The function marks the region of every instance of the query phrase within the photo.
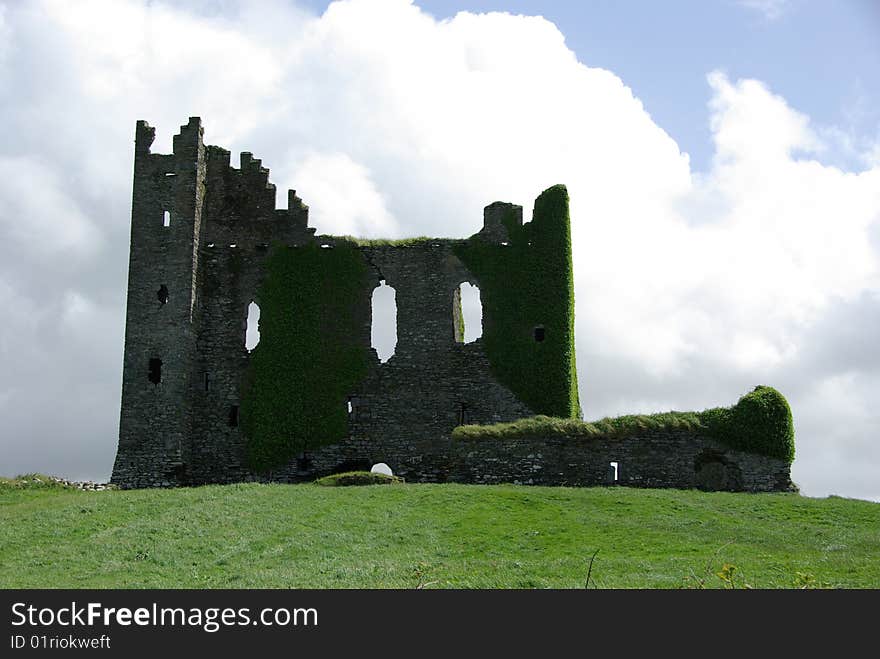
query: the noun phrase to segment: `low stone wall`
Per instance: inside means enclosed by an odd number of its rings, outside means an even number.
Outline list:
[[[449,475],[449,481],[473,483],[518,483],[522,484],[584,486],[614,484],[641,487],[744,491],[788,491],[794,488],[790,478],[790,464],[783,460],[735,450],[692,431],[674,430],[650,430],[628,437],[615,438],[569,437],[520,437],[497,439],[464,439],[455,441],[454,460]],[[617,465],[616,478],[612,463]]]

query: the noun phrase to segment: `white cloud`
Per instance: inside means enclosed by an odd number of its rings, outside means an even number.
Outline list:
[[[877,461],[864,458],[876,450],[876,431],[880,418],[876,402],[880,396],[880,377],[850,371],[823,378],[818,378],[809,384],[797,409],[796,424],[798,458],[792,470],[793,479],[801,484],[802,490],[824,493],[840,491],[842,481],[847,482],[850,490],[862,497],[880,501],[880,482],[877,477]]]
[[[5,6],[0,5],[0,63],[2,63],[9,49],[12,36],[12,30],[6,18],[6,12],[7,10]]]
[[[582,398],[588,415],[729,404],[756,383],[775,384],[790,397],[798,424],[797,479],[807,494],[873,495],[863,482],[829,474],[822,461],[857,447],[864,472],[880,469],[878,450],[866,441],[872,416],[864,403],[853,409],[846,400],[869,401],[878,368],[876,356],[856,367],[843,396],[825,396],[823,386],[841,376],[833,354],[810,359],[845,309],[849,323],[876,323],[860,309],[878,290],[880,167],[849,173],[821,161],[828,136],[759,81],[709,74],[709,113],[716,151],[710,171],[696,176],[674,141],[653,122],[631,90],[613,73],[579,63],[556,27],[542,18],[466,13],[438,22],[405,0],[335,2],[322,17],[312,17],[282,2],[175,5],[119,0],[109,2],[12,4],[0,17],[0,27],[11,33],[5,59],[0,58],[0,92],[19,101],[0,109],[9,137],[0,148],[2,205],[15,210],[14,250],[7,246],[0,276],[21,300],[15,321],[0,328],[0,346],[23,342],[61,367],[66,382],[98,360],[101,379],[77,390],[103,407],[70,408],[65,427],[70,436],[45,441],[80,471],[115,450],[134,120],[144,117],[159,129],[154,151],[169,152],[172,133],[191,115],[203,116],[207,142],[253,153],[272,169],[273,182],[298,189],[319,231],[362,234],[467,236],[480,228],[482,206],[499,199],[530,206],[542,189],[559,182],[567,184],[572,199],[578,350]],[[28,370],[0,399],[0,411],[44,395],[38,371]],[[847,415],[860,420],[830,445],[822,421]],[[20,421],[19,437],[47,437],[57,429],[45,420]],[[87,327],[114,351],[102,353],[82,338]],[[88,453],[73,448],[100,428],[103,434]],[[86,353],[78,362],[71,346]]]
[[[303,190],[308,191],[310,210],[309,223],[320,233],[374,237],[386,236],[399,231],[397,223],[388,211],[382,196],[376,189],[367,169],[343,153],[325,154],[312,153],[306,156],[300,164],[294,168],[290,178]]]
[[[95,224],[79,206],[76,191],[69,189],[54,170],[32,158],[22,157],[7,158],[0,155],[0,199],[4,201],[0,214],[0,224],[9,247],[35,255],[44,260],[61,258],[83,260],[93,256],[98,249],[103,238]]]

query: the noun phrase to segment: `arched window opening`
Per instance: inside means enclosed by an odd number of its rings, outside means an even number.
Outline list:
[[[169,210],[165,210],[163,216],[163,227],[170,227],[171,222],[171,218]]]
[[[482,306],[479,288],[464,281],[453,293],[453,320],[455,341],[459,343],[471,343],[482,336]]]
[[[545,339],[546,331],[544,326],[541,325],[534,328],[534,340],[537,342],[543,342]]]
[[[252,351],[258,344],[260,340],[259,324],[260,312],[260,307],[253,301],[248,305],[247,326],[245,338],[245,347],[248,351]]]
[[[158,290],[157,295],[159,302],[163,305],[167,303],[169,298],[169,292],[167,286],[163,283]]]
[[[372,301],[371,345],[376,351],[382,364],[386,362],[395,354],[397,340],[397,317],[396,290],[386,284],[382,279],[379,286],[373,290]]]

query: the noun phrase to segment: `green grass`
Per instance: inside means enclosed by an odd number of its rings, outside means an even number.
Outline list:
[[[746,583],[754,587],[791,587],[798,584],[880,588],[880,504],[837,498],[811,499],[792,494],[742,494],[618,488],[564,488],[404,484],[392,487],[331,487],[252,484],[161,490],[86,492],[61,488],[23,488],[0,483],[0,587],[259,588],[412,588],[416,587],[495,588],[583,588],[590,557],[597,551],[590,583],[604,588],[726,586],[718,575],[726,564],[735,566],[735,584]]]

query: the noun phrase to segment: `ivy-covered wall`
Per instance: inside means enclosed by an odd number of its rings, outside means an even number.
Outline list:
[[[458,247],[455,252],[478,280],[483,304],[483,341],[494,375],[537,414],[574,418],[580,417],[574,339],[574,293],[568,192],[564,185],[556,185],[543,192],[535,201],[532,221],[520,226],[511,217],[505,223],[510,237],[506,245],[488,242],[476,235]]]
[[[700,412],[669,412],[644,415],[628,415],[589,422],[540,415],[511,422],[488,425],[466,425],[455,428],[452,435],[456,440],[506,440],[530,438],[566,437],[600,441],[634,438],[655,432],[689,433],[718,441],[735,450],[782,460],[789,464],[794,460],[794,429],[791,411],[787,401],[781,393],[772,387],[760,386],[746,394],[733,406],[708,409]]]
[[[341,441],[347,436],[348,425],[347,396],[366,375],[369,362],[369,346],[363,342],[363,300],[370,289],[367,266],[356,245],[347,241],[339,241],[329,248],[322,248],[317,242],[298,247],[274,246],[266,264],[266,277],[255,298],[260,310],[259,328],[260,342],[252,351],[242,393],[241,418],[246,440],[246,453],[249,466],[260,473],[282,466],[301,452]]]

